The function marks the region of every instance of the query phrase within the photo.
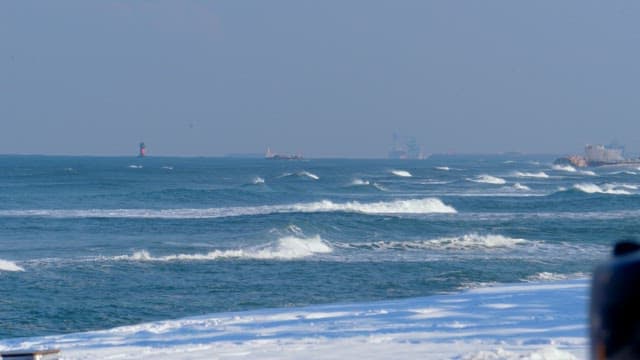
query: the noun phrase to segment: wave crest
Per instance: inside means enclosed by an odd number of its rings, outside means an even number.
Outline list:
[[[456,209],[451,206],[444,204],[439,198],[425,198],[423,199],[416,199],[374,202],[370,203],[363,203],[356,201],[337,203],[327,200],[315,202],[284,205],[267,205],[251,207],[236,207],[193,209],[96,209],[74,210],[50,209],[26,210],[0,210],[0,217],[35,217],[58,218],[128,218],[185,219],[213,218],[243,216],[267,215],[277,213],[293,213],[298,212],[303,213],[326,212],[352,212],[368,214],[418,214],[441,213],[457,213]]]
[[[391,170],[391,173],[394,175],[401,177],[410,177],[414,176],[408,171],[404,170]]]
[[[519,184],[521,183],[515,183],[513,186],[514,189],[517,190],[526,191],[530,191],[531,189],[531,188],[525,185]]]
[[[0,259],[0,271],[15,272],[20,272],[25,270],[14,262]]]
[[[305,258],[317,254],[331,253],[333,250],[330,245],[318,236],[307,238],[301,238],[293,236],[288,236],[279,239],[277,242],[263,246],[244,249],[220,250],[215,250],[207,253],[185,254],[176,254],[161,256],[153,256],[146,250],[137,251],[130,255],[117,256],[110,258],[111,260],[130,261],[156,261],[160,262],[177,261],[202,261],[233,258],[238,259],[269,260],[291,260]]]
[[[357,179],[352,180],[351,185],[354,186],[365,186],[370,185],[370,181],[361,179],[359,178],[355,178]]]
[[[288,172],[281,175],[277,177],[279,178],[284,178],[293,176],[300,177],[305,177],[314,180],[319,180],[319,176],[313,173],[304,170],[296,173],[292,173]]]
[[[502,235],[482,235],[475,233],[470,233],[461,236],[453,237],[446,237],[428,240],[412,241],[382,241],[367,243],[362,243],[340,244],[339,246],[346,248],[353,248],[383,250],[470,250],[503,248],[508,249],[530,242],[524,239],[507,237]]]
[[[514,173],[515,178],[516,177],[527,178],[549,178],[549,175],[544,172],[538,172],[534,173],[528,172],[520,172],[518,171]]]
[[[297,174],[297,175],[301,177],[306,177],[315,180],[319,180],[319,176],[317,176],[317,175],[307,171],[302,171]]]
[[[554,164],[556,165],[552,165],[552,169],[558,171],[572,172],[573,173],[577,172],[577,171],[573,166],[569,165],[562,165]]]
[[[484,174],[474,177],[476,178],[472,178],[466,179],[473,182],[490,184],[501,185],[507,183],[504,179],[497,177],[485,174]]]
[[[589,194],[593,194],[597,193],[601,194],[624,195],[631,195],[632,193],[628,191],[622,189],[633,189],[638,187],[624,184],[604,184],[601,186],[591,183],[582,183],[580,184],[576,184],[572,187],[575,189]]]

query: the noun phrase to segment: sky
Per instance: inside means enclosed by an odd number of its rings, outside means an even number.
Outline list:
[[[428,153],[489,153],[511,151],[530,153],[580,153],[585,144],[618,141],[633,153],[640,153],[640,1],[513,1],[339,0],[153,1],[51,1],[9,0],[0,2],[0,153],[91,155],[135,155],[139,141],[146,141],[150,155],[219,156],[231,153],[263,153],[268,146],[277,152],[301,153],[308,157],[386,157],[394,132],[415,137]]]

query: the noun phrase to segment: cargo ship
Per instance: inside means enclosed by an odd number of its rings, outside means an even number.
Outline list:
[[[584,155],[570,155],[556,159],[554,163],[562,165],[571,165],[577,167],[617,166],[632,165],[640,165],[640,158],[625,158],[624,153],[624,147],[615,145],[606,146],[597,144],[599,145],[586,145],[584,151]]]
[[[270,148],[267,148],[267,150],[265,154],[265,159],[274,160],[301,160],[303,159],[302,155],[298,154],[297,155],[289,154],[281,154],[272,152]]]

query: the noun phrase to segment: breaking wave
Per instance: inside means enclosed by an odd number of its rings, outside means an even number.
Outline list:
[[[492,184],[501,185],[507,183],[504,179],[485,174],[481,174],[483,175],[479,175],[474,178],[468,178],[467,180],[474,182],[481,183]]]
[[[592,183],[583,183],[579,184],[575,184],[573,187],[574,189],[590,194],[594,194],[598,193],[601,194],[624,195],[630,195],[633,194],[627,190],[632,189],[637,189],[637,187],[631,185],[621,184],[604,184],[600,186]]]
[[[222,259],[244,259],[267,260],[291,260],[304,258],[318,254],[325,254],[333,251],[330,245],[318,236],[307,238],[301,238],[292,236],[288,236],[279,239],[278,241],[266,245],[243,249],[221,250],[216,250],[206,253],[184,254],[176,254],[161,256],[153,256],[146,250],[137,251],[130,255],[125,255],[108,258],[109,260],[132,261],[202,261]]]
[[[558,171],[572,172],[573,173],[577,172],[577,171],[573,166],[569,165],[561,165],[555,164],[557,165],[552,165],[552,169]]]
[[[191,209],[95,209],[73,210],[51,209],[25,210],[0,210],[0,217],[35,217],[58,218],[134,218],[179,219],[217,218],[226,217],[264,215],[278,213],[304,213],[327,212],[351,212],[369,214],[418,214],[441,213],[457,213],[456,209],[451,206],[444,204],[439,198],[426,198],[422,199],[414,199],[363,203],[356,201],[337,203],[327,200],[315,202],[283,205],[269,205],[250,207],[234,207]]]
[[[356,178],[348,185],[353,186],[370,186],[380,191],[388,191],[386,188],[379,184],[375,182],[372,182],[368,180],[364,180],[359,178]]]
[[[128,168],[135,169],[141,169],[144,167],[141,165],[132,165],[134,164],[130,165],[129,164]]]
[[[394,175],[401,177],[412,177],[412,174],[409,172],[405,170],[391,170],[391,173]]]
[[[530,191],[531,189],[531,188],[525,185],[519,184],[521,183],[515,183],[513,186],[514,189],[517,190],[526,191]]]
[[[290,177],[292,176],[301,177],[305,177],[314,180],[319,180],[319,176],[310,172],[306,171],[299,171],[301,172],[293,173],[285,173],[279,176],[278,178]]]
[[[556,165],[552,165],[552,169],[557,171],[561,171],[573,173],[578,173],[582,175],[593,176],[597,176],[597,175],[594,171],[588,170],[578,170],[574,167],[570,165],[564,165],[554,164]]]
[[[336,247],[360,249],[387,250],[466,250],[495,249],[499,248],[509,249],[529,243],[531,242],[524,239],[507,237],[500,235],[482,235],[475,233],[471,233],[456,237],[446,237],[434,239],[415,241],[382,241],[366,243],[345,243],[335,244]]]
[[[253,184],[255,185],[264,184],[265,182],[264,178],[260,177],[255,177],[252,181]]]
[[[0,259],[0,271],[15,272],[20,272],[25,270],[14,262]]]
[[[307,171],[302,171],[297,174],[297,175],[301,177],[306,177],[315,180],[319,180],[319,176],[317,176],[317,175]]]
[[[357,178],[353,180],[352,179],[351,185],[354,186],[367,186],[371,184],[370,181]]]
[[[518,172],[520,171],[514,173],[515,178],[516,177],[527,178],[549,178],[549,175],[544,172],[531,173],[529,172]]]
[[[450,168],[447,166],[438,166],[436,167],[435,168],[435,169],[443,171],[450,171]]]

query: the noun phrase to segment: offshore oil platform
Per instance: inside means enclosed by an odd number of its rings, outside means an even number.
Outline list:
[[[387,156],[391,159],[415,159],[422,160],[428,157],[424,152],[422,148],[417,143],[416,138],[408,136],[404,136],[394,133],[393,136],[393,144]]]
[[[640,158],[626,158],[624,155],[625,150],[624,146],[614,144],[605,146],[600,144],[596,145],[586,145],[584,151],[584,155],[570,155],[556,159],[554,163],[564,165],[571,165],[576,167],[599,166],[633,165],[640,165]]]

